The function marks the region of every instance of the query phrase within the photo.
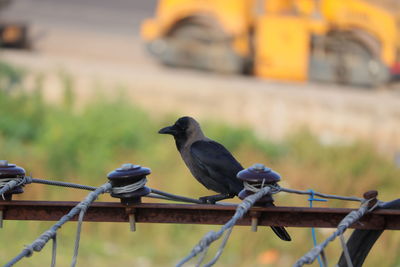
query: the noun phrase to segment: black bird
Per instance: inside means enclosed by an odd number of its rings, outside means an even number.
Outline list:
[[[174,137],[177,149],[180,153],[183,160],[195,178],[208,189],[221,194],[202,197],[199,199],[206,203],[214,203],[217,201],[228,198],[232,198],[237,195],[243,189],[243,185],[242,181],[236,178],[237,173],[244,169],[241,165],[223,145],[206,137],[203,133],[199,124],[195,119],[187,116],[178,119],[174,125],[163,128],[159,130],[159,134],[169,134]],[[291,239],[289,235],[283,227],[271,227],[274,232],[283,240],[290,241]]]

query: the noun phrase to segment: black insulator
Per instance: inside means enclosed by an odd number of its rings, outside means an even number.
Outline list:
[[[26,173],[24,169],[20,167],[10,163],[9,164],[7,160],[0,160],[0,180],[5,178],[12,179],[20,179],[25,177]],[[15,187],[6,193],[4,194],[4,198],[8,200],[11,200],[12,195],[15,194],[20,194],[24,192],[22,183],[21,185]]]
[[[248,168],[241,171],[237,174],[237,178],[249,184],[258,187],[256,188],[261,188],[262,185],[272,184],[276,184],[280,179],[280,175],[276,172],[269,168],[264,166],[263,164],[255,164]],[[268,206],[272,205],[273,201],[273,197],[269,194],[264,196],[256,202],[255,206]],[[254,192],[250,190],[244,189],[238,193],[238,198],[243,199],[250,195],[254,194]]]
[[[279,182],[281,177],[278,173],[267,167],[266,167],[262,164],[257,163],[259,164],[255,164],[249,168],[245,169],[241,171],[237,174],[237,178],[241,180],[246,181],[250,183],[261,183],[263,182],[269,184]]]
[[[124,164],[119,168],[109,173],[107,176],[113,188],[118,187],[124,187],[139,182],[152,172],[149,168],[142,167],[139,165],[129,164]],[[120,193],[112,191],[111,196],[116,198],[120,198],[122,203],[127,205],[141,202],[141,197],[147,195],[151,192],[150,188],[144,186],[136,190],[128,192]]]

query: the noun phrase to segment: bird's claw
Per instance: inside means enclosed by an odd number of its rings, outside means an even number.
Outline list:
[[[214,204],[218,201],[220,201],[228,198],[232,198],[236,195],[232,194],[217,194],[219,195],[215,195],[200,197],[199,200],[201,201],[205,204]]]
[[[216,203],[216,199],[215,198],[211,196],[212,197],[208,196],[204,196],[206,197],[200,197],[199,199],[202,203],[207,204],[214,204]]]

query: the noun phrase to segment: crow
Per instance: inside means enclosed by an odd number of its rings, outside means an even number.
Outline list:
[[[237,196],[244,186],[242,181],[236,178],[237,173],[244,168],[223,145],[206,137],[202,131],[198,122],[190,117],[186,116],[178,119],[174,125],[165,127],[159,130],[159,134],[169,134],[173,136],[175,140],[176,146],[183,160],[194,177],[204,186],[208,189],[220,193],[217,195],[207,196],[199,198],[205,203],[211,203],[213,204],[217,201]],[[283,227],[274,227],[273,225],[272,229],[282,240],[289,241],[292,239]]]

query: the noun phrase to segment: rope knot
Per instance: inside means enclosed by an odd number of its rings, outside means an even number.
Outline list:
[[[265,179],[261,182],[263,183],[257,183],[259,184],[255,183],[251,184],[249,182],[245,181],[243,182],[244,188],[245,190],[250,191],[256,193],[258,192],[264,187]]]
[[[14,187],[21,185],[21,183],[23,180],[23,178],[1,178],[0,181],[0,189],[7,186]]]
[[[5,193],[6,193],[25,184],[25,177],[16,177],[12,178],[1,178],[0,181],[0,194],[3,200],[5,200]]]
[[[263,188],[268,187],[270,188],[270,194],[275,194],[280,192],[281,191],[281,187],[276,183],[271,183],[265,184],[265,179],[261,182],[263,183],[256,183],[251,184],[246,181],[243,182],[244,188],[246,190],[256,193],[262,190]]]
[[[34,250],[32,246],[33,245],[25,245],[25,246],[24,250],[27,251],[26,256],[27,257],[31,257],[33,254]]]
[[[210,231],[205,235],[193,249],[192,252],[194,255],[195,256],[199,253],[200,253],[209,247],[210,244],[217,239],[216,236],[216,232],[214,231]]]
[[[33,183],[33,178],[29,176],[26,176],[22,179],[21,184],[28,184]]]
[[[45,232],[30,245],[30,246],[34,251],[38,252],[42,250],[46,243],[56,235],[56,232],[52,230],[48,230]]]

